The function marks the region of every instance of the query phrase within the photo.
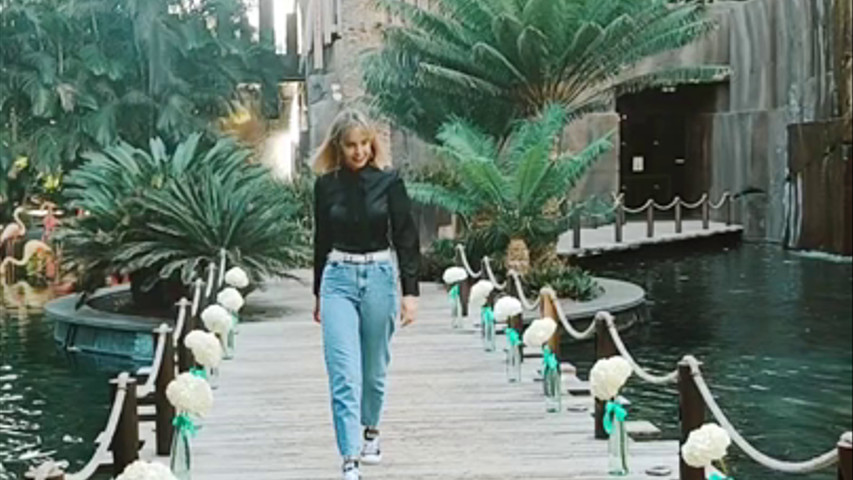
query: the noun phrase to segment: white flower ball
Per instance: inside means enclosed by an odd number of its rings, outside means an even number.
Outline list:
[[[615,398],[633,373],[632,367],[625,359],[620,356],[615,356],[610,358],[599,360],[593,367],[590,374],[590,384],[593,395],[598,399],[604,401],[609,401]]]
[[[489,296],[494,289],[494,284],[488,280],[480,280],[471,287],[469,298],[469,305],[472,307],[482,307],[487,301]]]
[[[242,289],[248,287],[250,283],[249,277],[245,270],[239,267],[233,267],[226,272],[224,278],[226,283],[230,286],[238,289]]]
[[[205,417],[212,407],[213,401],[212,389],[207,381],[188,372],[181,374],[167,386],[166,394],[169,401],[176,409],[180,413],[187,413],[199,417]]]
[[[122,474],[117,477],[116,480],[177,480],[169,468],[158,463],[149,463],[138,459],[137,461],[127,466]]]
[[[690,433],[687,441],[682,448],[682,457],[688,465],[694,468],[705,468],[709,466],[715,461],[721,460],[726,456],[728,448],[731,444],[731,437],[725,430],[716,424],[709,423]]]
[[[511,317],[519,315],[523,313],[523,308],[521,302],[517,298],[510,296],[504,296],[497,301],[494,308],[494,314],[496,322],[506,322]]]
[[[222,306],[214,304],[205,308],[201,315],[201,318],[205,326],[209,331],[217,334],[223,337],[227,335],[232,325],[233,321],[231,313]]]
[[[445,284],[449,285],[453,285],[461,282],[467,279],[468,275],[465,269],[461,267],[450,267],[444,271],[442,278]]]
[[[185,338],[184,343],[186,347],[192,351],[193,356],[198,363],[207,368],[216,368],[221,362],[223,354],[221,343],[217,337],[212,333],[205,332],[201,330],[192,330]]]
[[[525,331],[523,338],[525,345],[531,348],[540,348],[549,341],[556,331],[558,326],[555,320],[549,317],[546,317],[535,321]]]
[[[231,312],[237,312],[244,306],[245,302],[238,290],[232,287],[229,287],[224,289],[217,294],[217,302],[222,305]]]

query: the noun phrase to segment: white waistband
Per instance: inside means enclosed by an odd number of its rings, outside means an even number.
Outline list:
[[[379,251],[366,253],[363,254],[343,252],[338,250],[332,250],[328,256],[328,260],[349,263],[363,264],[381,261],[392,261],[392,255],[391,250],[387,249]]]

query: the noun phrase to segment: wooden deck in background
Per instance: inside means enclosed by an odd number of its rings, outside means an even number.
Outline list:
[[[606,225],[596,228],[582,228],[581,233],[581,248],[575,248],[573,244],[573,234],[571,230],[560,236],[557,249],[559,255],[573,257],[583,257],[641,248],[645,246],[667,244],[727,235],[740,235],[743,231],[743,227],[739,225],[728,225],[718,222],[711,222],[707,230],[703,229],[701,220],[684,220],[682,233],[676,233],[675,220],[656,220],[654,236],[649,239],[647,229],[647,221],[630,221],[624,225],[623,236],[623,241],[618,244],[615,240],[614,225]]]
[[[382,425],[384,464],[363,469],[364,480],[542,480],[551,479],[606,480],[606,442],[594,440],[590,397],[566,397],[564,405],[588,410],[545,414],[541,383],[533,382],[539,360],[526,360],[523,384],[508,384],[505,378],[502,352],[484,353],[477,334],[451,331],[445,294],[435,285],[423,285],[420,322],[395,334],[386,414]],[[194,441],[194,480],[339,480],[340,461],[335,446],[321,344],[321,329],[311,321],[312,297],[309,286],[283,280],[249,297],[245,315],[260,321],[243,323],[237,341],[237,357],[223,365],[213,412]],[[677,478],[677,442],[670,441],[632,443],[632,474],[626,479]],[[649,477],[643,472],[657,464],[671,467],[674,474],[664,477]]]

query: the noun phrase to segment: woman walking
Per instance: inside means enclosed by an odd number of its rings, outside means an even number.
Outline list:
[[[414,322],[417,310],[419,255],[419,235],[411,213],[411,205],[403,181],[395,171],[389,169],[390,162],[378,140],[376,131],[364,115],[354,110],[345,110],[335,119],[323,144],[313,160],[318,177],[315,184],[315,224],[314,293],[316,300],[314,318],[323,328],[324,352],[330,387],[332,410],[338,447],[343,459],[343,480],[360,480],[359,465],[380,463],[379,424],[384,402],[387,369],[390,359],[390,343],[399,306],[404,327]],[[390,248],[396,250],[399,275]],[[402,300],[398,295],[398,279],[402,285]]]

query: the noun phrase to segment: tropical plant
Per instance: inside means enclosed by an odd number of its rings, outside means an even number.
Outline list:
[[[502,137],[509,131],[513,119],[531,117],[551,102],[564,106],[571,118],[611,107],[614,94],[655,86],[713,81],[728,74],[728,66],[690,66],[641,75],[632,73],[632,68],[647,57],[687,45],[716,26],[706,14],[705,1],[630,0],[437,0],[424,7],[404,0],[377,0],[378,4],[404,20],[386,30],[382,47],[367,57],[364,71],[365,89],[377,111],[429,141],[434,139],[448,115],[470,120],[492,135]]]
[[[39,189],[49,189],[57,185],[62,172],[76,166],[80,152],[112,145],[118,138],[143,149],[151,137],[159,136],[172,146],[195,130],[213,133],[215,119],[228,112],[236,87],[243,82],[260,83],[271,102],[275,102],[277,66],[275,52],[252,40],[253,31],[246,18],[244,1],[236,0],[201,0],[187,3],[170,0],[1,0],[0,5],[0,113],[0,126],[6,134],[0,149],[8,151],[5,156],[27,156],[40,175]]]
[[[564,126],[567,114],[560,106],[548,106],[539,119],[520,121],[501,148],[498,140],[485,134],[465,121],[455,120],[443,126],[438,136],[441,144],[437,151],[458,179],[458,188],[452,190],[438,184],[413,182],[408,185],[411,196],[422,204],[435,205],[460,215],[466,226],[468,242],[476,246],[475,250],[493,252],[507,250],[507,265],[523,274],[530,268],[529,247],[555,246],[559,235],[567,230],[573,206],[568,199],[568,194],[597,158],[612,147],[608,137],[596,141],[579,153],[555,153],[553,147]]]
[[[231,140],[221,139],[211,146],[203,145],[200,134],[193,134],[170,152],[160,139],[151,140],[149,152],[122,142],[103,151],[83,154],[87,162],[68,176],[66,193],[72,208],[80,208],[86,215],[69,220],[58,233],[66,268],[100,278],[113,273],[130,274],[135,285],[144,292],[162,281],[174,280],[185,282],[207,262],[216,261],[224,249],[231,263],[245,266],[259,280],[262,275],[281,275],[306,257],[307,235],[297,222],[298,203],[290,188],[274,181],[266,167],[247,163],[248,151],[239,147]]]

